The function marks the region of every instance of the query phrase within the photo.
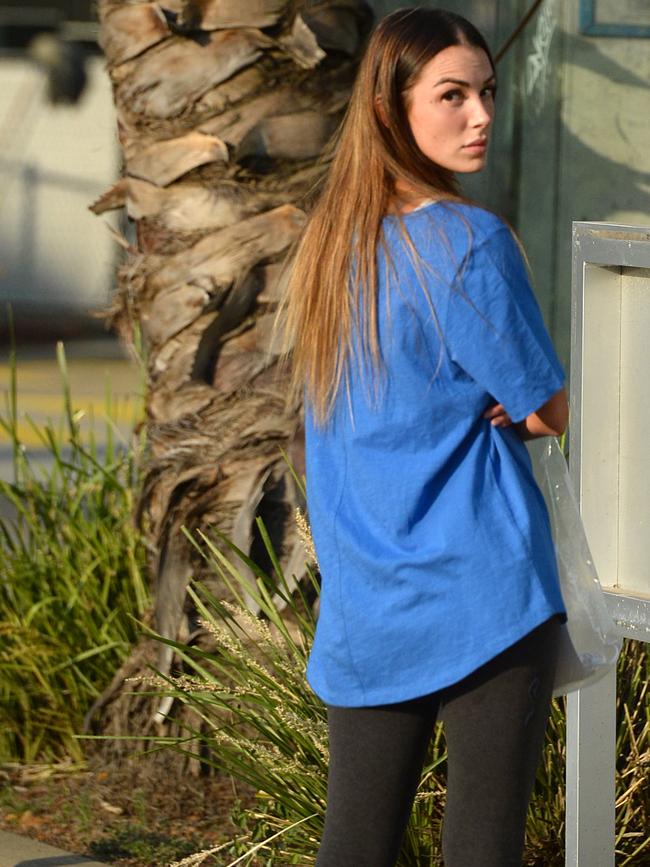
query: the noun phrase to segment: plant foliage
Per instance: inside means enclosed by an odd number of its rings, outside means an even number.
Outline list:
[[[99,449],[92,430],[81,433],[81,416],[74,411],[67,381],[63,347],[58,350],[63,386],[63,423],[31,425],[43,445],[36,459],[27,452],[19,436],[15,358],[11,364],[11,384],[0,426],[10,438],[13,450],[13,482],[0,481],[0,496],[6,516],[0,518],[0,761],[51,761],[64,757],[80,760],[84,751],[76,736],[81,732],[85,713],[107,684],[139,635],[136,620],[148,608],[149,596],[145,581],[144,547],[132,519],[138,463],[137,448],[117,449],[111,421],[107,421],[103,449]]]
[[[222,547],[203,535],[197,543],[232,593],[233,602],[220,601],[200,586],[191,591],[214,649],[173,645],[184,662],[185,675],[152,681],[194,710],[197,723],[173,746],[253,786],[257,794],[255,807],[235,817],[248,837],[248,850],[240,843],[238,863],[280,865],[313,864],[324,817],[326,794],[327,741],[325,708],[305,684],[305,667],[315,625],[311,602],[319,587],[315,573],[309,570],[309,586],[292,593],[260,522],[259,528],[275,570],[277,593],[272,595],[268,575],[236,549],[230,548],[255,574],[254,584],[247,580]],[[627,641],[619,662],[617,814],[617,865],[641,865],[650,854],[647,830],[650,814],[650,795],[648,785],[650,714],[647,698],[649,666],[646,644]],[[546,744],[529,813],[526,864],[547,867],[564,864],[564,793],[565,719],[564,700],[554,702]],[[446,754],[443,730],[439,725],[434,736],[399,861],[401,867],[424,867],[441,863],[439,843],[444,801]],[[252,617],[246,606],[251,598],[262,611],[261,618]],[[182,861],[183,866],[204,863],[206,853]]]
[[[30,458],[18,436],[15,363],[5,414],[0,420],[13,445],[14,482],[0,482],[0,496],[10,503],[16,516],[0,519],[0,760],[34,761],[84,757],[78,739],[85,712],[110,679],[138,636],[135,618],[141,617],[150,602],[144,580],[144,548],[131,519],[138,479],[138,447],[116,449],[109,422],[105,450],[101,453],[91,433],[82,434],[79,416],[73,411],[65,370],[63,351],[58,352],[63,378],[64,424],[34,426],[48,458],[47,469]],[[230,591],[230,602],[217,598],[200,585],[190,589],[207,639],[191,646],[169,641],[185,669],[178,677],[151,677],[155,690],[174,697],[191,710],[194,721],[182,739],[168,738],[160,741],[250,785],[257,792],[254,807],[233,814],[242,836],[218,850],[237,858],[229,864],[313,865],[324,816],[328,754],[325,708],[305,684],[305,667],[315,628],[314,601],[320,589],[316,572],[308,567],[306,584],[298,587],[284,576],[261,520],[257,525],[274,572],[270,576],[224,538],[195,537],[194,543]],[[641,865],[650,859],[650,784],[650,705],[648,701],[649,657],[646,643],[626,642],[618,664],[617,808],[617,865]],[[563,865],[565,724],[564,703],[555,701],[528,821],[526,865]],[[399,862],[402,867],[440,864],[439,839],[444,804],[446,752],[442,728],[436,729]],[[209,852],[183,859],[182,865],[214,863]],[[251,601],[263,612],[259,618],[249,614]]]

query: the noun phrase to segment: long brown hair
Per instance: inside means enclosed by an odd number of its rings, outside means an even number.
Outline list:
[[[442,9],[408,8],[394,12],[379,22],[369,41],[335,145],[334,155],[320,195],[299,242],[288,280],[283,309],[286,346],[291,352],[291,393],[295,396],[304,389],[316,423],[325,423],[334,405],[352,355],[353,334],[357,333],[361,355],[376,371],[380,365],[377,325],[377,248],[382,242],[381,224],[395,196],[397,180],[405,182],[418,197],[464,202],[453,174],[425,157],[415,142],[408,119],[408,94],[426,63],[448,46],[466,44],[483,49],[494,67],[488,45],[473,25],[462,17]]]

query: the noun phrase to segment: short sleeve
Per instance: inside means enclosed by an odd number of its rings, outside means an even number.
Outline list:
[[[514,422],[518,422],[537,410],[564,385],[564,373],[544,324],[541,312],[533,293],[521,253],[510,231],[503,225],[485,239],[476,239],[457,283],[450,291],[445,324],[443,329],[445,342],[450,358],[504,407]]]

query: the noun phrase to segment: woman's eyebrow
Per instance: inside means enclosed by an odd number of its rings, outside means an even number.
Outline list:
[[[438,86],[442,84],[451,83],[466,87],[470,87],[470,83],[466,81],[447,77],[441,79],[434,84],[434,87]],[[491,82],[496,80],[496,75],[491,75],[483,82],[483,86]]]

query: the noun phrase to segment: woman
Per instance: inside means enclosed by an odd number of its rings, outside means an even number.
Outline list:
[[[467,20],[441,9],[402,9],[383,19],[370,40],[324,188],[300,243],[288,291],[288,324],[293,346],[294,385],[306,393],[308,507],[322,576],[321,609],[307,676],[312,687],[328,706],[330,761],[325,829],[317,860],[318,867],[386,867],[395,863],[436,718],[443,718],[449,759],[442,847],[446,867],[504,867],[521,864],[526,813],[547,721],[556,655],[557,629],[564,613],[546,509],[532,476],[524,439],[562,433],[568,419],[564,377],[532,293],[519,246],[502,220],[462,198],[455,175],[483,169],[494,115],[495,69],[485,40]]]

